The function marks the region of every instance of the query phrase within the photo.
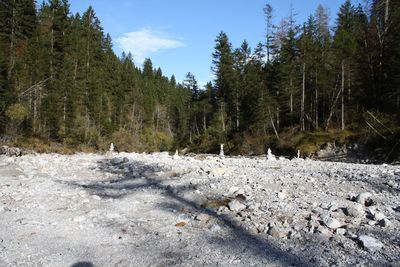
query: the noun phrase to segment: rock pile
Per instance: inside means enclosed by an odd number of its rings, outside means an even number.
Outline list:
[[[1,156],[0,165],[0,239],[0,265],[42,265],[53,266],[72,265],[83,257],[81,251],[98,266],[131,265],[205,265],[274,266],[278,265],[333,266],[396,265],[399,261],[400,198],[397,190],[400,180],[400,169],[396,166],[346,164],[297,159],[278,159],[270,152],[271,161],[264,158],[234,158],[205,155],[201,157],[171,156],[167,153],[138,154],[118,153],[110,156],[87,154],[69,156],[51,155],[31,155],[15,158]],[[113,250],[113,259],[107,256],[111,246]],[[70,244],[77,247],[72,251]]]

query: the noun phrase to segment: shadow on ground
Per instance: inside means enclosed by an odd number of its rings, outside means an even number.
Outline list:
[[[78,262],[76,263],[70,266],[73,267],[94,267],[94,265],[90,262]]]
[[[163,195],[170,201],[176,202],[178,206],[193,210],[196,213],[205,213],[215,218],[219,224],[229,228],[231,235],[227,238],[218,242],[219,246],[229,246],[235,251],[239,253],[245,251],[249,252],[257,258],[256,262],[270,263],[281,266],[308,266],[319,265],[318,262],[313,263],[291,252],[282,250],[278,247],[267,240],[250,232],[238,224],[238,223],[227,216],[220,214],[209,208],[202,208],[201,204],[185,198],[183,193],[191,190],[195,190],[196,185],[189,184],[177,186],[167,185],[168,179],[158,175],[160,172],[169,171],[156,164],[146,164],[136,161],[123,162],[117,164],[111,160],[104,160],[99,162],[99,169],[103,172],[113,174],[113,178],[109,180],[96,182],[88,184],[81,184],[78,182],[67,182],[68,185],[83,188],[91,194],[107,198],[119,199],[132,194],[140,190],[156,190]],[[171,206],[167,203],[162,203],[158,207],[169,211]],[[319,255],[313,255],[315,259]],[[175,175],[174,179],[180,178]]]

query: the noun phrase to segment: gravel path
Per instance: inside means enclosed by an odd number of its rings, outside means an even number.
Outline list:
[[[80,154],[69,156],[52,154],[30,155],[19,157],[0,157],[0,266],[230,266],[400,266],[400,167],[388,165],[367,165],[323,162],[298,159],[267,160],[263,158],[220,158],[212,156],[173,157],[165,153],[144,154],[121,153],[112,155]]]

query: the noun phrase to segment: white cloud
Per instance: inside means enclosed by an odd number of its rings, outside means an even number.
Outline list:
[[[183,42],[176,38],[170,37],[167,33],[149,28],[145,28],[138,31],[130,32],[126,33],[121,37],[117,38],[116,43],[121,50],[126,52],[126,53],[130,52],[131,53],[136,64],[142,64],[145,58],[147,58],[152,54],[162,50],[178,48],[184,46]]]

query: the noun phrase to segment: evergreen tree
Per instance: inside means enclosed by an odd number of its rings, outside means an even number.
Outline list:
[[[219,100],[219,111],[220,115],[221,127],[222,132],[225,132],[232,129],[231,125],[233,122],[235,112],[236,114],[235,101],[235,95],[234,90],[235,86],[235,82],[234,61],[232,53],[232,47],[227,35],[223,32],[221,32],[216,39],[215,51],[213,54],[213,70],[216,78],[215,81],[215,86],[217,91],[217,95]],[[228,127],[226,126],[228,121]],[[227,116],[224,114],[227,113]]]

